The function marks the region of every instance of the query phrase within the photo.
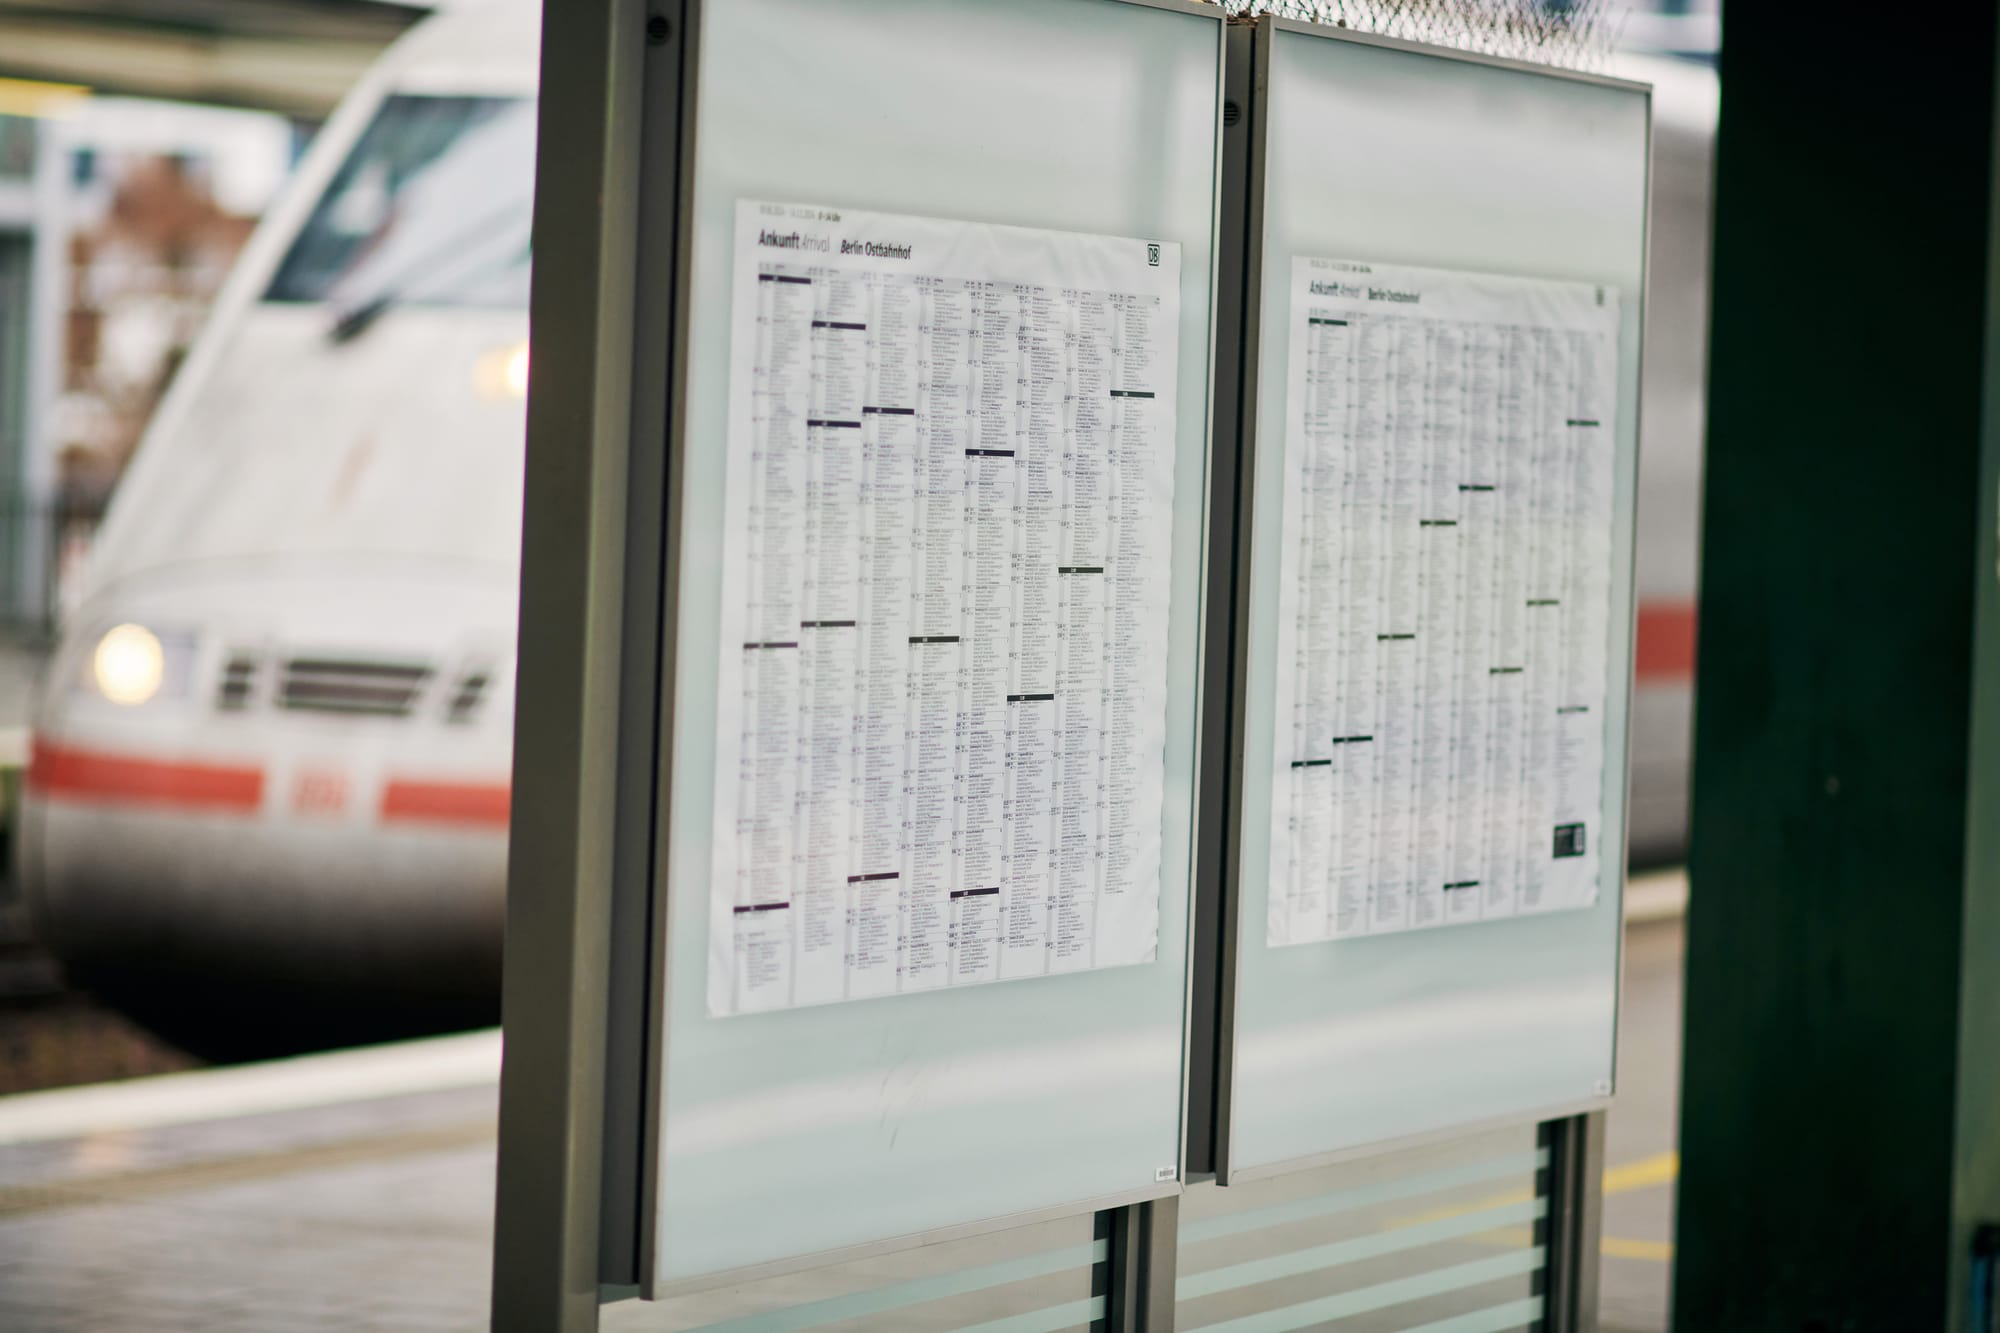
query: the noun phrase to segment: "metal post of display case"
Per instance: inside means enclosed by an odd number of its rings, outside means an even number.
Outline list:
[[[637,240],[634,180],[646,15],[643,0],[591,0],[548,9],[542,40],[531,318],[532,332],[517,690],[525,705],[516,712],[503,1006],[505,1052],[501,1080],[492,1327],[507,1330],[593,1330],[597,1323],[607,1017],[613,910],[613,831],[617,770],[633,304],[630,280]]]
[[[1548,1201],[1548,1215],[1537,1225],[1538,1239],[1545,1247],[1546,1255],[1539,1282],[1545,1306],[1540,1328],[1547,1333],[1595,1333],[1597,1327],[1605,1115],[1601,1110],[1543,1122],[1537,1137],[1550,1156],[1548,1166],[1541,1171],[1537,1189]]]
[[[679,523],[669,422],[679,387],[672,379],[674,332],[685,290],[687,137],[698,7],[689,0],[644,0],[641,110],[644,133],[636,148],[637,232],[645,241],[633,255],[635,292],[661,294],[662,300],[635,299],[631,330],[630,444],[626,462],[624,609],[621,667],[607,1015],[600,1238],[600,1281],[606,1300],[638,1294],[650,1224],[646,1119],[656,1079],[654,1005],[665,912],[660,900],[667,777],[653,742],[667,721],[674,648],[672,625]]]
[[[1098,1234],[1109,1241],[1104,1286],[1106,1309],[1101,1327],[1109,1333],[1171,1333],[1174,1323],[1178,1213],[1178,1198],[1172,1196],[1101,1212],[1098,1216]]]
[[[1248,561],[1238,559],[1238,528],[1244,512],[1248,433],[1243,422],[1245,371],[1255,350],[1255,332],[1244,313],[1255,308],[1255,293],[1246,289],[1246,247],[1253,244],[1250,180],[1254,110],[1251,82],[1251,28],[1233,24],[1227,34],[1224,74],[1222,196],[1217,234],[1216,352],[1213,394],[1208,528],[1207,615],[1204,621],[1202,743],[1213,754],[1234,754],[1232,735],[1238,723],[1235,673],[1241,659],[1244,618],[1238,610],[1247,590]],[[1236,772],[1230,763],[1210,763],[1201,791],[1193,915],[1195,940],[1191,958],[1186,1124],[1186,1169],[1195,1178],[1226,1173],[1229,1071],[1232,1056],[1235,944],[1233,904]]]

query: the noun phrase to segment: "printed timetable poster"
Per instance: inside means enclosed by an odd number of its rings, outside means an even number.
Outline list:
[[[1268,945],[1281,946],[1586,907],[1596,901],[1600,876],[1610,635],[1619,313],[1616,290],[1571,283],[1301,256],[1292,266],[1278,631]]]
[[[1173,243],[743,199],[735,225],[708,1011],[723,1016],[1150,962],[1158,949],[1180,253]]]

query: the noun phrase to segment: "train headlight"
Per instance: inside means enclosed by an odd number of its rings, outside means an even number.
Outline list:
[[[110,701],[128,706],[145,703],[156,695],[164,682],[166,665],[164,648],[158,636],[142,626],[129,623],[113,627],[99,640],[91,659],[92,677],[100,693]]]
[[[121,706],[135,707],[161,697],[176,697],[187,692],[196,642],[191,634],[158,632],[130,621],[113,626],[98,639],[85,664],[85,683],[101,697]]]
[[[524,340],[516,344],[491,350],[482,356],[475,366],[474,377],[475,388],[482,397],[496,400],[521,399],[526,396],[529,379],[529,343]]]

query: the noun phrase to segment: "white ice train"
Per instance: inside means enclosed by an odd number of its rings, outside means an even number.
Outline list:
[[[53,657],[38,706],[23,814],[22,873],[43,939],[81,976],[170,1030],[224,1033],[247,1049],[487,1019],[497,1008],[513,698],[512,658],[522,488],[536,13],[526,4],[446,12],[419,25],[348,96],[251,242],[136,456],[92,551],[84,594]],[[1639,73],[1662,82],[1642,498],[1640,704],[1636,711],[1634,847],[1671,852],[1683,834],[1701,418],[1708,158],[1714,115],[1713,76],[1664,64]]]
[[[538,13],[510,3],[443,15],[421,24],[378,63],[331,118],[243,255],[134,459],[89,557],[85,590],[48,667],[36,714],[23,814],[21,870],[40,934],[84,978],[199,1030],[208,1003],[282,987],[272,1018],[371,1030],[482,1018],[496,1011],[508,807],[527,352],[527,307]],[[253,1035],[263,1015],[238,1009],[226,1017]]]

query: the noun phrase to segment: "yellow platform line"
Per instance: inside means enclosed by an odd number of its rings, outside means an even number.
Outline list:
[[[1676,1179],[1678,1172],[1678,1154],[1672,1151],[1605,1169],[1602,1191],[1606,1196],[1667,1184]],[[1600,1251],[1604,1256],[1665,1263],[1672,1262],[1674,1248],[1671,1242],[1605,1236],[1601,1238]]]
[[[1602,1192],[1606,1195],[1628,1192],[1670,1182],[1678,1175],[1678,1154],[1671,1151],[1606,1169],[1603,1176]]]
[[[1605,1169],[1601,1189],[1605,1197],[1668,1184],[1678,1177],[1678,1153],[1670,1151]],[[1384,1229],[1392,1230],[1530,1202],[1533,1191],[1518,1190],[1391,1220]],[[1603,1236],[1599,1247],[1602,1254],[1611,1257],[1671,1263],[1674,1248],[1670,1242]],[[1498,1228],[1466,1239],[1514,1247],[1532,1244],[1532,1232],[1525,1228]]]
[[[1674,1248],[1671,1242],[1613,1237],[1603,1237],[1600,1244],[1600,1251],[1604,1256],[1666,1263],[1673,1261]]]
[[[1674,1248],[1671,1242],[1606,1236],[1600,1239],[1600,1253],[1609,1257],[1666,1263],[1672,1261]],[[1533,1230],[1526,1227],[1505,1227],[1467,1237],[1468,1242],[1514,1249],[1524,1249],[1536,1243]]]
[[[1667,1183],[1675,1179],[1678,1172],[1678,1154],[1672,1151],[1605,1169],[1602,1180],[1602,1193],[1606,1196],[1628,1192]],[[1517,1190],[1394,1219],[1387,1225],[1389,1229],[1455,1218],[1482,1211],[1515,1205],[1529,1201],[1534,1197],[1533,1190]]]

